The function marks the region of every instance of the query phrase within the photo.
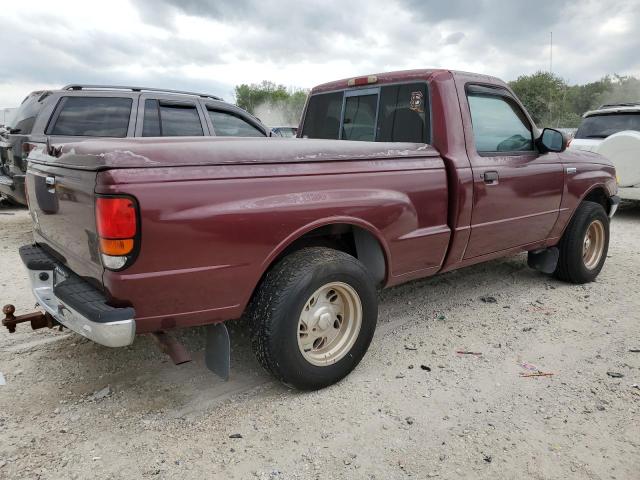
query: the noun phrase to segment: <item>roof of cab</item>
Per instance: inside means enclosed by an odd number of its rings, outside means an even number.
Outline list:
[[[389,72],[346,78],[318,85],[311,90],[311,94],[354,88],[354,85],[349,85],[349,81],[357,78],[376,77],[376,81],[370,85],[415,81],[427,81],[437,74],[449,74],[453,76],[461,76],[467,78],[476,78],[480,81],[484,81],[490,83],[504,85],[503,81],[495,77],[467,72],[444,69],[415,69]],[[361,85],[360,88],[367,88],[368,85]]]

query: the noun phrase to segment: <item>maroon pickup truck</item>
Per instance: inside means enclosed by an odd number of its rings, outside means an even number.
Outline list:
[[[377,289],[520,252],[529,252],[529,265],[571,283],[592,282],[605,263],[609,239],[609,220],[619,204],[614,167],[604,158],[588,152],[566,151],[562,133],[549,129],[540,132],[508,86],[497,78],[442,70],[416,70],[342,80],[313,88],[306,105],[297,140],[218,138],[159,138],[100,140],[35,146],[28,159],[27,190],[35,242],[20,249],[43,314],[14,315],[10,307],[5,322],[10,328],[29,319],[34,327],[61,324],[102,345],[120,347],[133,343],[135,334],[152,334],[177,363],[188,358],[169,330],[207,324],[206,362],[214,371],[228,376],[229,337],[222,321],[248,318],[254,350],[262,365],[285,383],[305,390],[326,387],[347,375],[362,359],[373,337],[377,318]]]

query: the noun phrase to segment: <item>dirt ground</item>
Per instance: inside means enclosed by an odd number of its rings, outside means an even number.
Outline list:
[[[232,379],[225,383],[208,372],[202,363],[203,329],[184,331],[180,336],[195,353],[195,362],[174,367],[146,337],[139,337],[129,349],[107,349],[68,332],[19,328],[17,334],[0,333],[0,369],[7,383],[0,381],[0,478],[93,479],[113,478],[276,479],[533,478],[640,479],[640,302],[640,205],[625,207],[613,221],[609,258],[597,282],[583,286],[567,285],[527,268],[525,255],[492,262],[387,290],[381,293],[379,326],[373,344],[360,366],[340,384],[315,393],[289,391],[261,371],[250,351],[246,328],[237,323],[232,329]],[[34,305],[16,247],[30,242],[30,224],[26,210],[0,208],[0,303],[14,303],[22,313]],[[537,369],[554,374],[546,377],[520,377]],[[461,349],[482,355],[457,354]]]

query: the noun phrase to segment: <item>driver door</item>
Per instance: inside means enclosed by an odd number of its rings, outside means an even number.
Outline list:
[[[470,117],[474,137],[467,140],[467,150],[474,178],[474,194],[470,236],[464,259],[472,258],[534,243],[547,238],[558,216],[564,183],[563,168],[556,153],[539,153],[534,145],[533,127],[523,110],[507,89],[492,86],[466,85],[465,99]]]

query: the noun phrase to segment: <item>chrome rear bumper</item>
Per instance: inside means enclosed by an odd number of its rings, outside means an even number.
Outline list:
[[[38,247],[32,245],[20,248],[20,254],[28,270],[33,293],[40,307],[50,314],[61,324],[79,334],[97,343],[110,347],[120,347],[130,345],[134,341],[136,326],[134,318],[135,311],[131,308],[115,308],[106,304],[106,299],[101,292],[56,262]]]

